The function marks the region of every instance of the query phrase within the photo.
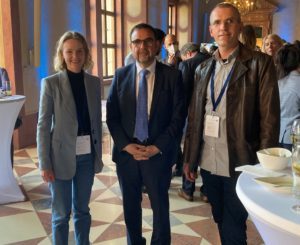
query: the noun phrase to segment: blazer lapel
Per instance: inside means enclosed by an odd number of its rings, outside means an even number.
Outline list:
[[[155,76],[154,87],[153,93],[151,106],[150,113],[150,119],[155,111],[158,101],[160,92],[162,88],[162,83],[164,80],[163,73],[159,62],[156,62]]]
[[[66,108],[70,113],[72,117],[76,120],[77,120],[76,107],[72,90],[70,84],[67,74],[67,73],[66,69],[59,74],[59,80],[60,92],[64,102],[66,102],[61,106],[65,106]]]
[[[124,100],[127,101],[126,104],[128,103],[128,106],[126,110],[126,117],[128,117],[129,121],[134,122],[135,122],[136,118],[136,106],[137,102],[136,89],[136,67],[135,62],[130,69],[131,69],[129,73],[128,74],[127,78],[124,79],[124,88],[123,88],[125,92]],[[135,123],[131,124],[132,126],[132,128],[130,128],[130,135],[134,135]]]

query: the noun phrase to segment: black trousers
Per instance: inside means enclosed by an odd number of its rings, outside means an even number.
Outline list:
[[[151,245],[169,245],[171,242],[171,235],[169,215],[169,201],[168,190],[170,186],[172,169],[171,166],[172,162],[170,160],[168,165],[164,159],[163,160],[164,155],[157,154],[148,160],[142,161],[136,161],[130,156],[127,161],[117,163],[116,165],[118,178],[123,198],[123,203],[124,215],[127,231],[127,245],[146,245],[146,240],[142,236],[142,210],[141,206],[142,198],[142,186],[145,185],[149,197],[153,214],[153,231],[151,239]]]
[[[214,220],[217,223],[222,244],[223,245],[242,245],[247,244],[246,228],[246,222],[248,215],[246,210],[236,194],[236,179],[229,177],[225,177],[212,174],[208,171],[201,169],[201,174],[206,186],[207,194],[208,199],[212,207],[212,212]]]

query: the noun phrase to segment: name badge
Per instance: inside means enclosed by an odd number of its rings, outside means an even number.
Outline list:
[[[77,136],[76,143],[76,155],[80,155],[87,154],[91,153],[91,148],[90,135],[86,135],[84,136]]]
[[[204,132],[205,136],[209,136],[211,137],[218,138],[219,136],[219,128],[220,118],[218,116],[212,115],[206,115],[205,120],[205,127]]]

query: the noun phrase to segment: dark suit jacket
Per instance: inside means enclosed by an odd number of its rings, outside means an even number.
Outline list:
[[[148,127],[149,127],[149,138],[146,145],[154,145],[159,148],[165,161],[171,163],[176,151],[176,144],[181,136],[186,114],[185,110],[184,101],[182,78],[180,71],[169,67],[157,61],[156,66],[154,88],[151,108]],[[136,110],[136,66],[135,63],[121,68],[116,71],[109,94],[107,101],[107,124],[114,141],[113,157],[113,161],[117,163],[125,161],[131,157],[127,152],[121,151],[125,146],[131,143],[135,142],[133,138],[134,134]]]
[[[210,54],[198,53],[193,57],[180,63],[178,69],[181,70],[183,78],[183,82],[186,100],[186,106],[188,107],[190,103],[193,92],[194,84],[194,79],[195,71],[198,65],[202,62],[210,57]]]

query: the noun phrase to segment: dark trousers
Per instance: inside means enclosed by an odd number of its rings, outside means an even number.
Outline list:
[[[169,165],[164,162],[161,155],[159,154],[146,161],[136,161],[131,156],[124,162],[117,162],[117,173],[121,190],[122,191],[124,215],[127,231],[127,239],[128,245],[142,245],[146,244],[146,240],[142,236],[142,210],[141,206],[142,198],[142,185],[145,185],[150,201],[153,212],[153,231],[151,240],[151,244],[168,245],[171,243],[171,236],[169,214],[169,201],[168,190],[170,185],[172,172],[171,161]]]
[[[201,169],[202,177],[206,185],[207,195],[209,201],[212,207],[212,212],[214,220],[217,223],[222,244],[223,245],[242,245],[247,244],[246,227],[246,222],[248,214],[242,203],[240,201],[236,193],[236,179],[233,178],[214,175],[209,172],[205,170]]]
[[[192,197],[195,191],[195,185],[196,181],[192,182],[186,179],[185,174],[183,174],[182,177],[182,190],[188,195]],[[200,187],[200,191],[203,195],[207,196],[206,185],[204,184],[204,180],[202,176],[202,175],[201,171],[200,174],[202,178],[202,186]]]
[[[182,177],[182,189],[187,195],[192,196],[193,196],[193,195],[195,191],[195,182],[196,181],[192,182],[186,179],[185,174],[183,174]]]
[[[176,162],[175,167],[176,174],[174,175],[179,176],[183,175],[182,174],[183,168],[183,155],[182,150],[180,144],[178,147]]]

